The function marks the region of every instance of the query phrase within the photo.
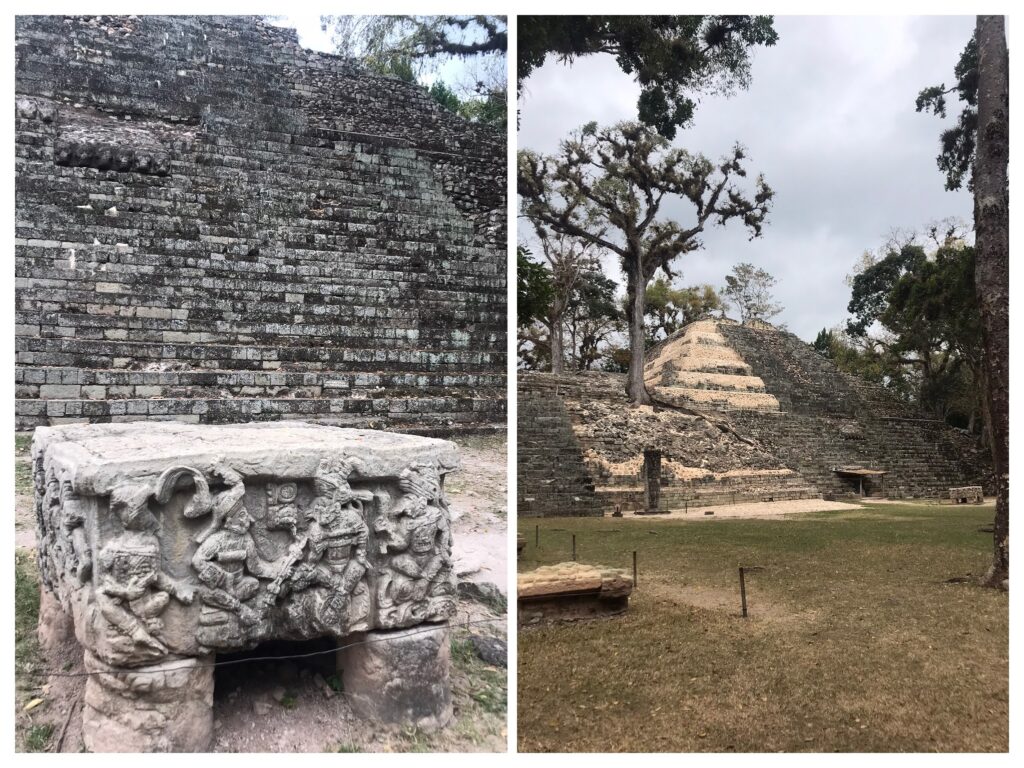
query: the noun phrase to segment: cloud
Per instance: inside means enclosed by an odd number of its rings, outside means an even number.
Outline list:
[[[843,280],[862,251],[882,246],[892,229],[917,229],[950,215],[971,221],[973,201],[967,192],[948,193],[935,162],[943,121],[914,111],[915,96],[924,86],[953,82],[953,68],[973,30],[975,17],[776,17],[779,43],[754,53],[752,87],[729,98],[713,96],[701,99],[693,127],[678,133],[674,144],[716,159],[738,140],[749,149],[748,170],[762,172],[777,194],[764,237],[750,243],[738,223],[707,231],[702,251],[682,257],[676,264],[686,283],[722,284],[734,264],[745,261],[764,268],[777,278],[776,297],[786,308],[777,319],[803,338],[811,340],[819,329],[845,321],[849,290]],[[529,79],[525,98],[520,103],[519,146],[551,153],[569,131],[593,119],[602,125],[635,118],[639,88],[619,69],[610,55],[579,58],[572,67],[549,61]],[[692,218],[692,208],[676,200],[664,212],[684,222]],[[609,275],[622,279],[611,259]]]

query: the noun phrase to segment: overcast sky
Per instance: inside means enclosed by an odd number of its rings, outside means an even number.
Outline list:
[[[971,222],[973,201],[967,191],[947,192],[935,159],[943,123],[934,116],[915,113],[915,96],[925,86],[953,82],[953,68],[974,27],[975,17],[776,17],[777,45],[754,52],[751,87],[729,98],[707,97],[698,105],[693,127],[677,133],[674,145],[717,159],[738,140],[748,148],[751,177],[762,171],[776,195],[763,237],[750,243],[741,224],[712,228],[703,236],[704,250],[677,259],[682,284],[709,283],[719,288],[734,264],[745,261],[761,266],[777,278],[776,297],[786,308],[776,319],[805,340],[813,340],[818,330],[845,321],[849,290],[843,280],[864,250],[879,248],[893,229],[918,229],[940,218],[955,217]],[[549,61],[530,77],[520,108],[519,146],[550,154],[569,131],[593,119],[602,125],[635,118],[639,89],[608,54],[579,58],[572,67]],[[693,207],[676,200],[661,212],[686,224],[693,219]],[[616,261],[604,260],[610,275],[622,281]],[[521,233],[531,229],[520,219]]]

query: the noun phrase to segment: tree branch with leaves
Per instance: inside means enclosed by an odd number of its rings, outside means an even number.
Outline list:
[[[518,188],[523,213],[540,232],[554,232],[574,237],[619,255],[627,283],[630,358],[627,392],[634,403],[651,403],[643,379],[645,292],[658,269],[671,279],[674,259],[701,247],[700,236],[709,225],[723,225],[734,219],[743,223],[752,239],[761,235],[774,194],[761,175],[756,178],[752,190],[744,190],[739,183],[747,174],[743,164],[746,152],[739,143],[719,163],[671,146],[667,140],[646,126],[629,122],[602,129],[592,122],[569,135],[555,155],[543,156],[525,149],[518,154]],[[665,199],[680,199],[691,203],[694,214],[686,226],[660,215]]]
[[[756,46],[773,46],[778,40],[772,16],[662,15],[531,16],[519,15],[518,20],[518,92],[522,96],[525,80],[553,54],[559,62],[570,63],[583,55],[606,54],[614,56],[621,70],[635,79],[641,90],[638,102],[638,119],[669,139],[691,122],[696,106],[693,94],[729,94],[740,88],[747,88],[750,81],[750,50]]]

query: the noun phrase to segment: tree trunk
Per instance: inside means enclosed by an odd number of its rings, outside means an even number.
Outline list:
[[[643,272],[642,258],[636,256],[627,275],[627,296],[629,307],[628,325],[629,329],[630,357],[626,392],[632,402],[638,404],[652,404],[644,382],[644,349],[645,345],[644,318],[646,282]]]
[[[552,373],[557,374],[563,373],[564,369],[564,342],[562,314],[552,315],[550,325],[551,368]]]
[[[1009,425],[1009,384],[1008,259],[1009,255],[1008,162],[1009,127],[1008,60],[1004,16],[978,16],[976,30],[978,49],[978,122],[974,177],[976,248],[975,280],[983,331],[984,361],[992,455],[997,486],[993,562],[983,581],[990,586],[1007,588],[1008,583]]]

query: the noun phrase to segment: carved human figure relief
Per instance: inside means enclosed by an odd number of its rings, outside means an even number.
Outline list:
[[[359,462],[349,458],[331,459],[321,460],[314,478],[315,497],[307,512],[306,547],[303,558],[296,563],[288,584],[294,595],[287,605],[289,619],[305,633],[342,635],[358,629],[365,629],[370,610],[369,589],[366,578],[370,566],[367,557],[369,531],[364,519],[364,503],[373,499],[373,493],[362,490],[353,490],[349,482],[350,476],[358,472]]]
[[[212,518],[210,525],[195,537],[199,545],[190,561],[201,587],[199,592],[203,606],[199,619],[198,638],[207,647],[233,647],[266,633],[267,611],[274,600],[255,599],[261,590],[261,579],[277,580],[286,565],[263,561],[250,530],[254,521],[244,504],[245,486],[241,474],[221,463],[213,470],[227,487],[213,498],[210,507]],[[198,514],[205,505],[196,508]]]
[[[436,464],[421,462],[409,466],[400,474],[398,482],[402,495],[385,515],[379,517],[375,523],[381,554],[388,555],[378,582],[378,602],[381,625],[396,626],[437,617],[447,617],[454,609],[454,586],[452,580],[452,544],[447,501]]]
[[[105,651],[103,655],[113,663],[129,659],[135,662],[156,660],[166,655],[169,650],[162,636],[164,626],[161,616],[172,597],[187,606],[194,600],[194,590],[189,584],[171,578],[162,569],[160,543],[157,536],[158,524],[148,505],[152,490],[148,485],[126,484],[113,489],[108,505],[123,530],[106,542],[100,551],[94,589],[93,627]]]
[[[65,565],[69,575],[80,584],[84,584],[91,577],[93,564],[91,550],[87,540],[85,525],[87,517],[85,500],[76,494],[69,479],[61,483],[60,497],[61,501],[62,529],[65,537],[71,542],[70,556]]]

